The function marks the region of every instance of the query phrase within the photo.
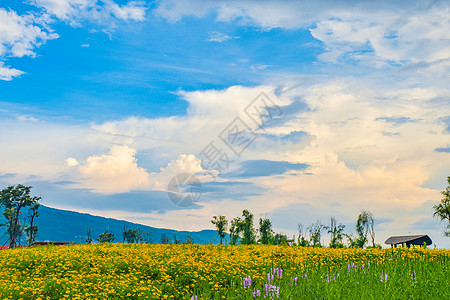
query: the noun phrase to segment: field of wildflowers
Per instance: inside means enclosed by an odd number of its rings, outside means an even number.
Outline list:
[[[191,245],[99,244],[85,245],[53,246],[4,250],[0,252],[0,293],[3,299],[212,299],[319,299],[327,298],[360,299],[402,299],[406,298],[419,299],[427,298],[450,299],[450,251],[434,249],[339,249],[285,246],[267,246],[261,245],[241,246]]]

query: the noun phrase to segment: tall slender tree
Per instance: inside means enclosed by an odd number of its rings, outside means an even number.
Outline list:
[[[228,226],[228,222],[225,216],[221,215],[217,216],[213,216],[213,218],[211,221],[211,223],[215,225],[217,233],[220,239],[220,244],[223,244],[223,240],[226,236],[226,231]]]
[[[302,223],[300,221],[297,225],[298,229],[298,245],[301,246],[305,247],[309,245],[309,243],[307,239],[306,238],[306,232]]]
[[[240,236],[241,231],[242,233],[242,221],[239,217],[235,217],[235,218],[231,220],[230,229],[230,243],[231,245],[235,245],[239,242]]]
[[[311,224],[308,228],[310,238],[309,241],[309,245],[315,247],[320,247],[322,246],[321,242],[322,232],[323,231],[325,227],[320,221],[321,220],[317,220],[316,222]]]
[[[357,220],[356,227],[356,236],[348,235],[347,236],[349,240],[350,247],[360,248],[364,248],[370,236],[372,243],[372,247],[376,247],[375,241],[374,222],[374,217],[372,213],[368,211],[363,211],[359,215]]]
[[[242,235],[243,233],[242,244],[248,245],[257,243],[256,242],[256,234],[253,223],[253,214],[249,212],[249,211],[245,209],[242,214]]]
[[[93,240],[91,237],[91,230],[88,228],[86,231],[86,237],[87,235],[86,242],[87,244],[91,244]]]
[[[258,228],[259,234],[259,243],[264,244],[269,244],[272,242],[273,236],[272,224],[270,220],[267,218],[260,218],[259,221],[259,230]]]
[[[343,245],[344,231],[345,225],[341,224],[337,224],[336,218],[332,217],[330,219],[330,226],[326,226],[326,230],[327,228],[329,235],[330,233],[330,248],[341,248],[345,245]]]
[[[41,197],[31,196],[30,194],[32,186],[25,186],[20,184],[15,186],[10,186],[0,191],[0,205],[5,208],[3,214],[6,219],[7,233],[9,236],[8,243],[10,248],[13,248],[20,244],[20,238],[22,230],[22,227],[20,223],[22,209],[28,207],[33,206],[41,200]]]
[[[40,206],[40,204],[39,203],[35,203],[35,204],[31,206],[29,210],[28,215],[29,226],[25,228],[26,234],[27,232],[29,246],[31,246],[35,241],[37,234],[38,230],[38,226],[34,224],[34,219],[39,216],[39,214],[38,210]]]

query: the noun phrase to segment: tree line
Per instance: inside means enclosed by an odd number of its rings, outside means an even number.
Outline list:
[[[322,237],[324,232],[328,233],[330,237],[329,247],[336,248],[340,248],[345,247],[344,239],[348,239],[348,247],[362,248],[370,243],[369,247],[381,247],[375,243],[375,235],[374,226],[375,222],[373,214],[368,211],[362,211],[359,215],[356,224],[356,234],[344,233],[345,225],[338,223],[334,217],[331,217],[329,225],[324,225],[319,220],[306,227],[301,223],[298,223],[298,233],[297,237],[290,238],[284,234],[274,232],[272,223],[268,217],[261,217],[258,222],[258,229],[254,225],[254,216],[249,210],[244,209],[241,217],[235,217],[229,222],[225,215],[213,216],[211,223],[215,225],[221,244],[226,240],[227,234],[229,237],[229,244],[234,245],[241,244],[245,245],[256,244],[286,245],[290,244],[295,245],[320,247],[324,246],[322,242]]]

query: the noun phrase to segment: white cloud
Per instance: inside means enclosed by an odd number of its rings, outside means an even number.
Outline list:
[[[58,37],[58,35],[49,31],[38,24],[39,19],[35,15],[31,14],[19,15],[13,11],[8,11],[0,7],[0,57],[9,56],[17,57],[30,56],[35,56],[34,48],[38,47],[50,39],[54,39]]]
[[[123,5],[119,5],[113,1],[107,0],[102,1],[92,0],[32,0],[30,3],[44,10],[44,12],[27,13],[20,15],[13,11],[0,8],[0,80],[9,81],[25,73],[24,72],[4,65],[4,60],[10,57],[36,56],[35,49],[44,44],[49,40],[60,37],[51,29],[50,25],[55,22],[61,20],[65,21],[74,26],[80,26],[85,21],[107,27],[110,32],[116,25],[116,21],[143,21],[147,10],[146,3],[142,1],[131,1]]]
[[[113,16],[120,20],[129,21],[142,21],[145,19],[146,9],[146,5],[144,1],[131,1],[126,4],[121,6],[117,4],[112,1],[106,1],[107,7]]]
[[[78,169],[83,179],[81,180],[83,188],[88,188],[100,193],[122,193],[137,189],[142,189],[150,185],[150,180],[149,175],[144,168],[138,167],[135,155],[137,151],[126,146],[113,146],[108,154],[96,155],[88,157],[83,165],[79,165]]]
[[[269,65],[259,64],[254,64],[250,66],[250,69],[254,71],[261,71],[266,69],[270,66]]]
[[[212,42],[216,42],[221,43],[229,40],[239,38],[237,37],[231,36],[227,34],[215,31],[209,33],[209,37],[208,41]]]
[[[144,168],[138,166],[138,162],[136,158],[136,150],[125,145],[113,145],[108,154],[95,155],[89,156],[82,165],[74,158],[67,158],[65,162],[68,167],[76,167],[79,177],[76,184],[68,185],[72,188],[83,188],[90,189],[94,192],[104,194],[126,193],[135,190],[155,190],[166,191],[168,183],[172,177],[180,173],[190,173],[194,174],[203,172],[201,165],[201,161],[193,155],[188,155],[182,154],[172,161],[165,167],[161,167],[159,172],[149,172]]]
[[[332,62],[342,58],[349,60],[359,61],[367,65],[382,67],[392,63],[399,64],[414,62],[431,62],[450,58],[450,47],[448,43],[450,34],[447,29],[450,25],[450,7],[446,1],[436,2],[430,5],[422,1],[410,1],[406,7],[403,2],[383,1],[375,3],[368,1],[347,1],[339,2],[326,0],[322,1],[214,1],[207,0],[199,1],[167,0],[160,2],[154,12],[172,22],[176,22],[185,16],[203,17],[210,13],[216,14],[217,21],[226,22],[237,21],[244,25],[252,25],[267,30],[274,28],[294,29],[301,28],[309,28],[314,37],[324,43],[326,52],[320,55],[321,60]]]
[[[37,118],[24,116],[20,116],[17,118],[19,121],[30,122],[35,122],[40,121]]]
[[[0,62],[0,80],[9,81],[11,81],[14,77],[18,77],[25,73],[24,72],[19,70],[8,67],[7,66],[5,67],[3,62],[1,60]]]
[[[87,21],[104,25],[108,25],[108,23],[112,23],[116,20],[129,21],[143,21],[147,10],[145,1],[131,1],[123,5],[119,5],[113,1],[109,0],[97,1],[99,0],[32,0],[31,3],[36,6],[43,8],[47,13],[74,26],[80,26],[80,22]]]
[[[313,36],[324,43],[328,51],[321,56],[323,59],[333,61],[345,55],[357,60],[363,60],[367,57],[373,57],[382,61],[400,64],[407,62],[431,62],[450,58],[450,47],[448,43],[450,33],[444,29],[450,27],[450,14],[449,7],[436,6],[423,11],[419,10],[407,13],[387,12],[382,17],[378,14],[371,14],[367,12],[363,15],[353,16],[343,19],[320,20],[310,32]]]
[[[68,167],[74,167],[79,165],[79,162],[74,158],[67,158],[65,161],[65,162]]]

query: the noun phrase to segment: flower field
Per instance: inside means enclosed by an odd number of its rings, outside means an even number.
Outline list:
[[[311,299],[323,298],[363,299],[421,299],[425,298],[450,299],[450,251],[433,249],[349,249],[307,248],[292,246],[266,246],[262,245],[246,246],[184,245],[105,244],[53,246],[15,249],[0,251],[0,293],[3,299],[234,299]]]

